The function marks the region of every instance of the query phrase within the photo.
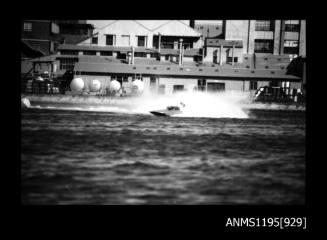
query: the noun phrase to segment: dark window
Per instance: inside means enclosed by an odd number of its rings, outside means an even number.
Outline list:
[[[274,25],[274,21],[268,20],[269,21],[256,20],[255,25],[255,31],[273,31]]]
[[[183,91],[184,89],[184,85],[173,85],[173,92]]]
[[[285,31],[292,32],[298,32],[300,31],[300,27],[299,22],[298,20],[286,20],[285,23]]]
[[[166,59],[168,62],[169,58],[169,55],[166,55],[165,57],[165,61]]]
[[[102,56],[112,56],[113,55],[112,51],[101,51],[100,54]]]
[[[60,50],[60,54],[65,55],[78,55],[78,51],[68,50]]]
[[[114,44],[114,35],[106,35],[106,45],[113,46]]]
[[[207,91],[211,92],[224,91],[225,91],[225,83],[224,83],[208,82],[207,85]]]
[[[96,55],[96,51],[83,51],[83,55]]]
[[[138,45],[137,46],[141,47],[145,47],[145,36],[138,36],[138,44],[137,42]]]
[[[156,78],[157,77],[151,76],[150,79],[150,88],[153,89],[155,88],[157,83]]]
[[[92,44],[98,44],[98,37],[92,37]]]
[[[198,90],[200,91],[204,91],[206,88],[206,79],[198,79]]]
[[[233,58],[232,57],[228,57],[227,60],[227,62],[231,63]],[[234,63],[237,63],[238,61],[238,57],[234,57]]]
[[[270,87],[279,87],[279,82],[277,81],[270,81],[269,83]]]
[[[261,39],[255,39],[255,47],[254,52],[257,53],[273,53],[273,40]]]
[[[24,23],[23,27],[24,31],[28,31],[28,32],[32,31],[32,23],[28,22],[24,22]]]
[[[118,52],[117,57],[117,59],[126,59],[127,56],[126,53],[124,53]]]
[[[257,81],[250,81],[250,90],[257,90]]]
[[[284,53],[287,54],[298,54],[299,50],[299,41],[297,40],[285,40],[284,43]]]
[[[71,58],[63,58],[61,59],[60,60],[60,70],[73,70],[74,68],[75,63],[79,60]]]
[[[146,53],[142,52],[134,52],[134,57],[144,57],[145,58],[146,57]]]
[[[158,58],[159,54],[157,53],[150,53],[150,57],[153,58]]]

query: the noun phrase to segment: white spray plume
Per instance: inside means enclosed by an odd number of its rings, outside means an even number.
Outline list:
[[[183,110],[181,114],[174,116],[179,117],[197,117],[220,118],[246,118],[248,117],[243,108],[244,104],[243,103],[248,99],[248,95],[240,92],[213,93],[201,92],[182,92],[169,95],[162,95],[147,93],[145,93],[137,97],[125,98],[95,97],[97,96],[61,96],[51,97],[45,96],[35,99],[36,102],[45,102],[49,103],[51,108],[58,109],[64,109],[68,110],[72,108],[79,110],[123,113],[138,114],[150,114],[151,111],[166,109],[167,106],[179,106]],[[181,103],[185,104],[184,108]]]
[[[180,106],[183,113],[175,116],[180,117],[198,117],[221,118],[246,118],[248,117],[242,108],[242,102],[247,99],[248,96],[240,93],[235,93],[231,92],[227,93],[218,93],[196,92],[183,92],[170,95],[144,95],[133,102],[135,106],[134,111],[140,113],[149,113],[149,111],[164,109],[168,106]],[[185,104],[185,107],[181,106],[181,103]]]

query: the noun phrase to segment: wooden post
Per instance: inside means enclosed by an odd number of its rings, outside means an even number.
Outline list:
[[[219,65],[222,65],[222,57],[223,45],[221,45],[220,48],[220,54]]]
[[[158,33],[158,51],[160,54],[161,46],[161,35],[162,34]]]
[[[134,48],[132,45],[132,51],[131,60],[133,66],[134,64]]]
[[[179,46],[180,44],[179,49],[179,65],[182,65],[182,41],[184,40],[180,39],[180,43]]]
[[[235,46],[233,44],[232,46],[232,65],[234,65],[234,50]]]

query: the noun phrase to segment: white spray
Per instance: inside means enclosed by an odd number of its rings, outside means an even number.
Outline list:
[[[46,99],[39,98],[34,100],[40,103],[44,101],[50,103],[50,107],[56,109],[78,110],[125,113],[136,114],[148,114],[152,111],[164,109],[168,106],[179,106],[183,110],[181,114],[174,116],[179,117],[198,117],[221,118],[246,118],[248,117],[242,106],[244,101],[248,96],[244,94],[231,92],[225,93],[190,92],[182,92],[169,95],[162,95],[147,93],[145,93],[137,97],[125,98],[115,98],[88,96],[50,96],[52,97],[42,96]],[[57,103],[52,105],[50,102]],[[46,108],[50,108],[48,104]],[[185,105],[184,108],[181,103]]]
[[[248,116],[242,108],[242,103],[248,96],[238,93],[217,93],[195,92],[182,92],[167,96],[153,95],[145,95],[140,98],[136,99],[133,103],[135,105],[134,112],[145,113],[149,113],[149,111],[164,109],[168,106],[178,106],[182,109],[182,113],[174,116],[179,117],[199,117],[222,118],[247,118]],[[182,106],[184,103],[185,107]]]

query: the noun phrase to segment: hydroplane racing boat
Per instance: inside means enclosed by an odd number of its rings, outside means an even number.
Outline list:
[[[158,116],[171,116],[179,114],[183,113],[182,112],[179,106],[169,106],[165,109],[152,111],[149,112],[152,114]],[[180,103],[184,108],[185,106],[185,104],[181,103]]]

